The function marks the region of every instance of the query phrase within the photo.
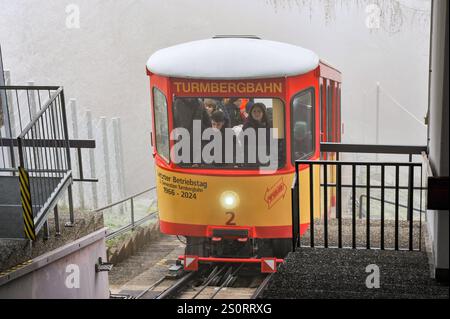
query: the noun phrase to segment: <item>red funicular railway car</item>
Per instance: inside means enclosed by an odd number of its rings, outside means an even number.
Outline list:
[[[266,257],[284,257],[291,247],[291,187],[295,170],[294,161],[300,159],[320,159],[319,141],[340,142],[340,106],[341,73],[321,60],[311,51],[294,45],[264,40],[254,37],[216,37],[211,39],[186,43],[159,50],[150,57],[147,66],[150,84],[153,125],[152,143],[156,169],[160,228],[163,233],[187,237],[186,255],[201,261],[244,261],[257,262]],[[257,103],[265,117],[265,125],[272,133],[268,139],[276,145],[275,168],[268,169],[260,162],[247,161],[251,156],[247,150],[243,161],[236,161],[241,152],[236,146],[236,139],[220,152],[222,161],[208,161],[203,157],[206,146],[203,133],[214,121],[206,108],[210,107],[223,113],[227,127],[233,130],[235,137],[242,133]],[[185,162],[180,160],[178,144],[183,137],[188,143]],[[309,208],[309,189],[303,187],[300,206]],[[309,168],[302,166],[299,178],[301,184],[309,179]],[[316,217],[320,215],[320,195],[317,189],[314,204]],[[305,220],[300,221],[302,234],[308,226]],[[314,179],[319,180],[319,172],[314,172]],[[179,129],[186,134],[174,134]]]

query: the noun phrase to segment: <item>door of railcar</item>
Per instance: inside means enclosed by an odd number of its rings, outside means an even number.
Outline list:
[[[341,73],[328,65],[322,62],[320,68],[319,88],[320,92],[320,142],[337,143],[341,142],[341,87]],[[329,215],[331,212],[331,207],[334,207],[336,203],[336,190],[333,188],[328,188],[328,192],[327,196],[328,200],[327,205]],[[331,183],[335,183],[336,179],[336,168],[333,166],[328,166],[327,170],[328,182]],[[324,153],[320,155],[322,160],[336,160],[336,154]]]
[[[293,166],[297,160],[310,160],[319,159],[320,155],[320,123],[319,119],[320,115],[319,106],[319,85],[316,71],[310,73],[288,79],[289,97],[290,104],[289,108],[290,114],[290,148],[287,153]],[[309,200],[310,196],[309,182],[311,172],[309,167],[302,165],[299,169],[299,183],[304,186],[300,188],[300,199],[301,211],[310,211],[310,206]],[[314,179],[314,216],[320,218],[320,171],[316,169],[312,172]],[[300,224],[309,222],[309,216],[302,214]]]

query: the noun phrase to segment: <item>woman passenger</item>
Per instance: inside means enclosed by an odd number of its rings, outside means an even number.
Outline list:
[[[249,115],[246,121],[243,126],[242,130],[244,131],[248,128],[252,128],[256,130],[259,128],[268,128],[267,110],[265,105],[262,103],[256,103],[251,106],[251,107],[249,111]]]
[[[244,142],[244,153],[246,157],[246,163],[253,164],[248,162],[250,157],[248,152],[253,150],[256,151],[256,162],[259,163],[259,159],[258,157],[260,147],[264,148],[265,154],[268,154],[270,145],[270,129],[271,125],[268,120],[266,106],[262,103],[256,103],[251,106],[249,111],[249,115],[246,121],[243,126],[242,131],[244,134],[247,129],[253,129],[256,136],[256,148],[251,149],[249,148],[248,139],[246,138]],[[262,138],[261,140],[259,135],[262,128],[265,135],[265,142]]]

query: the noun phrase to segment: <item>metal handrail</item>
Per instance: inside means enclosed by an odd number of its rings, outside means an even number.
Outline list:
[[[118,229],[113,231],[106,236],[107,240],[114,238],[130,230],[134,230],[134,228],[149,220],[158,213],[158,211],[150,213],[150,214],[136,221],[135,222],[134,215],[134,199],[137,197],[156,189],[156,186],[155,186],[148,189],[120,200],[116,202],[103,207],[92,211],[93,213],[102,211],[108,209],[126,202],[130,200],[131,208],[130,214],[131,216],[131,222],[128,224]],[[152,205],[153,203],[156,201],[152,201]]]
[[[149,220],[159,212],[156,211],[144,217],[139,220],[134,222],[134,224],[131,223],[118,229],[114,231],[113,231],[106,236],[106,240],[109,240],[114,238],[130,230],[134,230],[135,227],[140,225]]]
[[[59,86],[43,86],[31,85],[33,86],[27,85],[3,85],[5,86],[0,86],[0,89],[9,90],[16,90],[14,89],[21,90],[28,90],[26,91],[33,90],[57,90],[61,87]]]
[[[101,208],[96,209],[90,212],[92,212],[93,213],[108,209],[118,205],[125,202],[129,200],[131,200],[139,196],[156,189],[156,186],[155,186],[141,192],[130,196],[113,203],[108,205]]]
[[[34,116],[33,118],[28,124],[22,131],[18,137],[19,140],[22,140],[25,136],[39,119],[47,110],[53,103],[56,99],[57,97],[61,95],[63,91],[63,87],[59,87],[56,92],[55,91],[52,95],[42,107]],[[36,86],[32,88],[36,89]]]
[[[420,146],[398,145],[380,145],[358,144],[327,143],[322,142],[320,145],[320,151],[323,152],[350,153],[359,153],[382,154],[393,154],[416,155],[421,155],[424,151],[426,154],[428,150],[427,146]]]

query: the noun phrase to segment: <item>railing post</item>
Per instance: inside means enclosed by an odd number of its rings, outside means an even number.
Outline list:
[[[342,187],[341,189],[342,183],[342,167],[338,162],[337,164],[337,181],[336,187],[337,185],[336,196],[337,196],[336,201],[337,199],[336,206],[336,214],[338,218],[338,248],[342,248]]]
[[[134,208],[134,198],[132,197],[130,198],[131,208],[131,220],[132,228],[134,231],[135,225]]]
[[[408,202],[407,207],[408,205],[407,212],[408,212],[407,215],[407,221],[411,220],[410,219],[409,210],[410,199],[410,195],[411,195],[409,191],[408,194],[408,200],[407,204]],[[409,163],[412,163],[412,154],[409,154]]]
[[[385,199],[385,167],[383,164],[381,167],[381,231],[380,238],[381,242],[380,245],[381,251],[385,249],[384,243],[385,244],[384,240],[385,234],[385,207],[384,203]]]
[[[22,205],[22,213],[24,224],[24,230],[26,237],[30,240],[36,240],[36,234],[35,229],[33,208],[29,177],[29,174],[25,167],[24,162],[23,145],[22,138],[18,137],[19,161],[20,161],[19,172],[19,182],[20,194]]]
[[[394,250],[399,250],[399,199],[399,165],[396,165],[395,168],[396,169],[395,174],[396,183],[395,184],[395,230],[394,228],[395,236]]]
[[[324,164],[324,211],[324,244],[325,248],[328,248],[328,168],[327,164]]]
[[[370,241],[370,192],[370,184],[371,186],[370,179],[370,165],[367,165],[366,171],[367,176],[366,177],[366,185],[367,189],[366,190],[367,194],[366,205],[366,248],[369,249],[371,248]]]
[[[421,186],[420,193],[420,202],[419,221],[419,251],[422,251],[422,199],[423,189],[422,191],[423,184],[423,167],[421,164],[420,169],[420,188]]]
[[[352,248],[356,250],[356,164],[353,164],[352,167]],[[361,209],[361,204],[360,202],[359,209]]]
[[[408,191],[408,202],[409,232],[409,250],[412,251],[413,249],[413,210],[414,200],[413,202],[414,193],[413,195],[414,189],[414,166],[410,165],[412,166],[409,166]]]
[[[64,136],[63,139],[65,143],[66,157],[66,162],[68,171],[72,171],[71,162],[70,151],[69,138],[67,121],[67,117],[65,103],[64,91],[61,88],[60,97],[60,101],[62,116],[63,132]],[[74,226],[74,217],[73,204],[72,183],[68,187],[68,194],[69,208],[70,222],[66,223],[66,227],[70,227]]]

